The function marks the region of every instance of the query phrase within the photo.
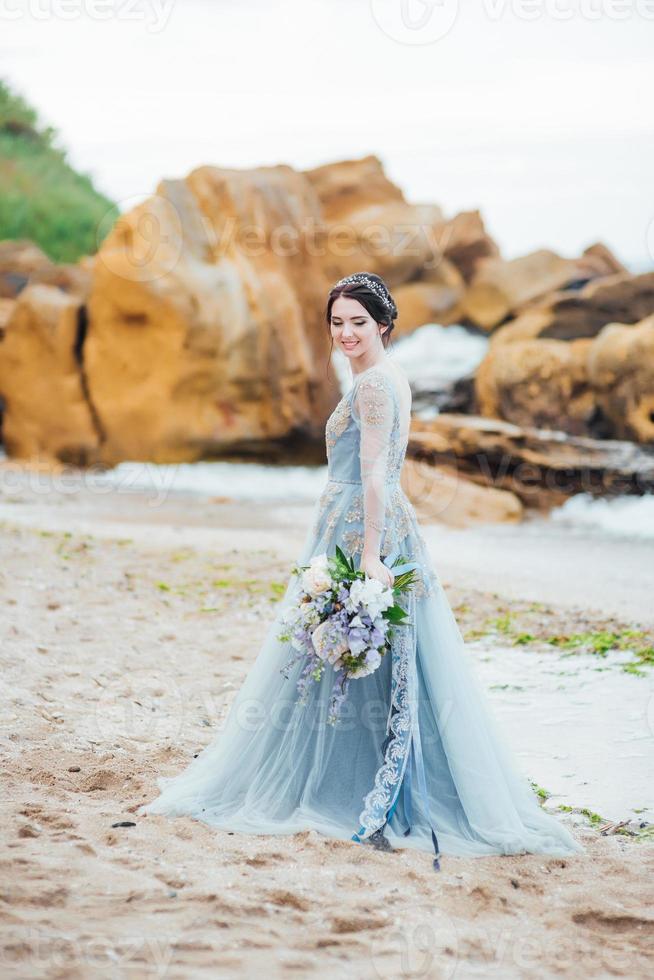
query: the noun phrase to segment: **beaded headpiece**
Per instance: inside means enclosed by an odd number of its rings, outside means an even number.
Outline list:
[[[334,287],[353,282],[362,284],[366,286],[374,292],[382,301],[391,313],[393,310],[392,300],[387,296],[382,286],[362,273],[356,273],[339,280]]]

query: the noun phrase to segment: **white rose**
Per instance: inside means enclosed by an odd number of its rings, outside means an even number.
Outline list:
[[[304,590],[312,597],[329,590],[332,585],[332,580],[328,564],[328,558],[326,554],[322,554],[313,558],[310,563],[308,568],[304,571],[302,578],[302,585]]]

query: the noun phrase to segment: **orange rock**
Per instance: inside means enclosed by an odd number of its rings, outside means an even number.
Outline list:
[[[608,248],[603,243],[599,242],[585,248],[579,261],[582,266],[586,267],[593,276],[604,276],[618,273],[623,274],[629,272],[626,268]]]
[[[457,267],[466,282],[470,282],[484,260],[490,258],[499,258],[499,248],[486,231],[483,220],[478,210],[459,213],[452,218],[437,225],[435,232],[440,252]]]
[[[570,342],[538,338],[530,340],[517,340],[509,344],[493,345],[478,368],[475,377],[475,391],[479,414],[504,419],[517,425],[553,429],[579,435],[589,435],[595,407],[595,399],[589,383],[587,365],[588,348],[593,341],[586,339]]]
[[[611,322],[636,323],[654,312],[654,271],[635,276],[628,273],[618,273],[591,281],[579,290],[555,292],[532,304],[515,318],[492,333],[491,345],[536,337],[567,340],[596,336],[605,325]]]
[[[583,492],[599,495],[643,494],[654,492],[654,453],[624,441],[586,438],[533,427],[522,427],[502,420],[456,414],[444,413],[429,421],[413,420],[408,449],[409,457],[434,465],[455,467],[457,473],[477,483],[514,492],[525,505],[540,509],[561,503],[570,495]]]
[[[328,279],[334,282],[342,277],[364,269],[382,276],[391,289],[417,276],[428,262],[440,260],[441,254],[435,230],[443,225],[443,213],[437,205],[407,203],[401,190],[386,177],[379,159],[372,155],[361,159],[343,161],[304,171],[320,203],[323,217],[325,237],[319,248],[323,269]]]
[[[0,241],[0,297],[7,298],[15,298],[27,284],[32,274],[39,272],[43,273],[57,267],[54,262],[36,245],[31,240],[22,239]]]
[[[518,496],[510,491],[475,483],[450,465],[432,465],[421,460],[407,459],[402,471],[402,486],[423,521],[434,521],[455,527],[466,527],[481,523],[518,523],[523,517],[524,508]]]
[[[499,258],[490,258],[480,262],[463,301],[464,315],[473,324],[487,330],[491,330],[516,311],[540,297],[591,274],[587,269],[583,269],[577,261],[560,257],[551,251],[542,249],[508,262]]]
[[[619,438],[631,439],[641,443],[654,444],[654,314],[634,325],[628,325],[616,323],[606,325],[592,342],[588,357],[588,375],[599,406],[610,427],[611,434]]]
[[[11,457],[38,460],[54,459],[64,463],[84,465],[96,459],[100,440],[98,431],[86,393],[84,377],[78,359],[80,332],[83,327],[80,317],[81,305],[79,299],[49,285],[29,285],[20,293],[8,320],[0,347],[0,390],[5,401],[3,436],[7,452]]]
[[[393,336],[405,336],[422,325],[434,323],[449,325],[459,322],[462,308],[461,301],[465,288],[462,276],[453,264],[445,259],[441,259],[436,268],[425,273],[420,280],[397,287],[393,294],[397,305],[399,314]]]
[[[321,212],[307,179],[286,166],[239,172],[202,166],[183,181],[163,181],[154,196],[120,219],[98,252],[89,304],[89,330],[85,348],[85,364],[90,387],[105,433],[101,459],[110,464],[122,459],[145,459],[161,462],[188,461],[233,450],[256,451],[271,441],[303,436],[318,438],[338,394],[325,380],[329,341],[323,317],[328,287],[317,258],[307,252],[302,237],[304,225]]]

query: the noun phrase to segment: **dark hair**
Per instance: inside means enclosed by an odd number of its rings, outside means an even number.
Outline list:
[[[350,282],[332,287],[329,294],[326,311],[326,321],[329,330],[331,323],[331,312],[333,304],[338,297],[342,295],[357,300],[377,323],[386,325],[387,328],[381,336],[383,345],[387,347],[394,325],[393,321],[398,317],[398,310],[387,286],[382,278],[372,272],[361,272],[356,275],[362,275],[378,284],[390,304],[390,309],[376,292],[364,283],[359,281]]]

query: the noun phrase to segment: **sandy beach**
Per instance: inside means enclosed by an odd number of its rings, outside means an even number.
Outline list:
[[[258,505],[171,494],[153,507],[144,494],[53,490],[45,478],[40,490],[32,480],[3,485],[0,514],[2,552],[3,818],[0,914],[2,975],[27,978],[164,977],[332,976],[337,977],[646,977],[654,943],[651,887],[654,845],[645,823],[654,819],[651,772],[654,714],[648,668],[637,664],[652,627],[647,581],[611,575],[627,547],[622,540],[599,542],[594,552],[583,537],[567,537],[564,553],[551,538],[545,554],[562,555],[561,570],[531,574],[525,556],[539,550],[537,527],[481,528],[459,534],[433,525],[424,533],[495,710],[528,776],[541,787],[544,803],[571,825],[587,852],[567,860],[528,856],[468,860],[445,857],[441,874],[433,873],[429,854],[406,850],[385,854],[308,832],[288,837],[252,837],[215,831],[188,818],[136,817],[137,808],[156,794],[156,776],[177,773],[219,730],[230,700],[255,656],[306,531],[310,509],[303,505]],[[621,650],[592,652],[569,639],[611,633],[624,639]],[[583,560],[595,568],[583,603]],[[647,569],[646,551],[635,542],[629,553]],[[600,833],[602,826],[628,821],[621,833]],[[605,560],[606,576],[596,567],[599,552]]]

